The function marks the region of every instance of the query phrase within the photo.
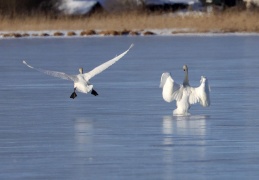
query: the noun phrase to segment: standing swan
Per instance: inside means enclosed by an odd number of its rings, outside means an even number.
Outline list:
[[[190,86],[189,84],[188,73],[188,69],[187,65],[183,65],[183,69],[185,73],[185,77],[182,85],[175,83],[171,76],[168,72],[163,73],[161,77],[160,88],[162,88],[162,94],[163,98],[165,101],[170,103],[174,100],[176,100],[176,104],[177,108],[173,111],[173,115],[189,115],[188,109],[189,111],[191,104],[194,104],[198,102],[204,107],[206,107],[210,105],[210,90],[208,82],[208,80],[205,76],[201,76],[200,85],[199,87],[195,88]]]
[[[91,91],[91,95],[92,93],[95,97],[96,96],[99,94],[93,89],[93,85],[88,81],[96,75],[100,73],[112,65],[123,57],[133,46],[133,44],[129,47],[130,48],[118,56],[102,64],[90,71],[86,73],[83,73],[83,68],[79,68],[79,72],[81,72],[77,75],[69,75],[62,72],[51,71],[38,68],[35,68],[26,63],[26,61],[23,61],[23,63],[29,67],[38,71],[46,74],[49,75],[63,79],[68,80],[74,81],[74,91],[71,95],[70,98],[73,98],[77,97],[76,90],[83,93],[87,93]]]

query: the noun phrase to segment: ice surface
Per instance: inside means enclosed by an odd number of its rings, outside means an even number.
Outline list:
[[[258,56],[259,36],[238,36],[234,35],[214,36],[190,36],[154,37],[126,37],[78,38],[16,39],[1,40],[0,56],[0,91],[1,95],[0,112],[0,179],[104,179],[256,179],[259,175],[259,137],[258,104],[259,74]],[[187,117],[173,117],[171,114],[176,105],[163,102],[159,85],[161,72],[170,71],[175,80],[180,83],[183,79],[182,65],[186,63],[189,67],[190,82],[191,86],[199,86],[200,75],[204,75],[209,79],[211,87],[211,104],[210,108],[204,108],[199,105],[194,105],[190,111],[192,115]],[[110,68],[92,79],[95,89],[100,95],[96,97],[78,93],[78,97],[72,101],[69,97],[73,90],[73,84],[69,82],[44,75],[25,66],[21,61],[25,59],[33,66],[72,74],[76,74],[79,67],[84,67],[85,71],[90,70],[105,61],[124,51],[132,42],[135,46],[123,59]]]

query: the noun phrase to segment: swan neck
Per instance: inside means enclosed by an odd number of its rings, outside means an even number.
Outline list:
[[[79,68],[79,73],[82,74],[83,74],[83,68]]]
[[[189,86],[188,72],[188,70],[186,70],[185,73],[185,77],[183,83],[184,86]]]

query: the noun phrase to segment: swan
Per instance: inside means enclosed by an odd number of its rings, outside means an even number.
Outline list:
[[[210,106],[210,89],[209,85],[208,80],[205,76],[201,76],[200,85],[200,86],[195,88],[190,86],[188,76],[188,69],[187,65],[184,65],[183,68],[185,75],[184,79],[183,84],[180,85],[175,82],[171,76],[171,74],[167,72],[164,72],[161,77],[160,86],[161,89],[162,87],[162,96],[165,101],[169,103],[173,101],[174,100],[176,100],[176,106],[177,108],[173,111],[173,115],[189,115],[191,114],[187,111],[190,109],[191,105],[199,102],[203,107],[207,107]]]
[[[30,65],[24,60],[23,59],[23,64],[24,64],[30,68],[34,69],[38,71],[46,74],[52,76],[63,79],[68,80],[70,80],[74,82],[74,90],[70,97],[71,98],[73,99],[77,97],[76,90],[82,93],[87,93],[91,91],[91,94],[95,96],[99,95],[98,94],[93,88],[93,86],[90,82],[89,80],[109,67],[122,58],[133,46],[133,44],[131,44],[131,46],[126,51],[112,59],[98,66],[92,70],[86,73],[83,73],[83,68],[79,68],[79,74],[77,75],[69,75],[62,72],[53,71],[47,70],[42,69],[33,67]]]

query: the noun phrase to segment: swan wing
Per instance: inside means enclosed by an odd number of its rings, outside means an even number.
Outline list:
[[[177,84],[173,79],[170,74],[171,73],[166,72],[162,74],[160,84],[160,88],[164,89],[162,90],[162,94],[163,98],[166,102],[172,102],[174,100],[179,101],[182,97],[183,93],[182,89],[183,91],[182,85]]]
[[[201,78],[200,83],[201,83],[199,87],[195,88],[191,88],[191,92],[189,98],[189,103],[192,104],[198,103],[198,102],[204,107],[210,106],[210,90],[209,83],[207,78],[203,76],[201,76]]]
[[[158,87],[163,88],[165,84],[168,77],[171,77],[170,73],[166,72],[161,75],[160,86]]]
[[[62,72],[53,71],[47,70],[42,69],[33,67],[30,65],[26,63],[28,62],[24,61],[23,60],[23,64],[24,64],[29,67],[29,68],[34,69],[38,71],[46,74],[52,76],[63,79],[67,80],[76,81],[77,79],[77,77],[73,75],[68,75]]]
[[[87,73],[82,74],[84,75],[84,79],[87,81],[89,80],[96,75],[100,73],[112,65],[123,57],[133,46],[133,44],[131,44],[131,45],[128,50],[127,50],[121,54],[110,60],[100,65],[89,72]]]

